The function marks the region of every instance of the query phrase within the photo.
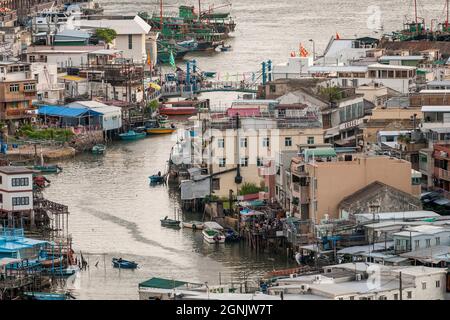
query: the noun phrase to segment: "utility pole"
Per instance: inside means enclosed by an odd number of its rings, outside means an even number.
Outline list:
[[[400,270],[399,275],[399,294],[400,300],[403,300],[402,293],[402,273]]]

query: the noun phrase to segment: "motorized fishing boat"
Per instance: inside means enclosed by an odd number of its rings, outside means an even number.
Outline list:
[[[203,230],[204,226],[203,222],[197,221],[184,221],[183,220],[182,225],[185,228],[189,228],[195,230]]]
[[[58,267],[51,269],[47,268],[42,270],[42,274],[55,276],[56,277],[69,277],[75,274],[80,270],[76,267],[70,267],[62,269]]]
[[[62,171],[62,168],[57,165],[36,165],[32,167],[34,168],[32,169],[37,170],[43,173],[58,173]]]
[[[209,229],[204,229],[202,232],[204,240],[208,243],[214,244],[217,243],[225,243],[225,239],[226,239],[225,235],[219,230],[213,229],[211,229],[207,228]]]
[[[43,188],[47,187],[50,183],[50,179],[49,181],[45,176],[40,175],[38,176],[33,176],[33,187],[38,188]]]
[[[92,151],[93,154],[104,154],[104,153],[106,150],[106,146],[102,144],[98,144],[94,146],[91,151]]]
[[[209,99],[203,100],[187,100],[177,101],[172,101],[163,103],[159,109],[159,114],[171,116],[172,115],[196,115],[199,109],[209,109]]]
[[[143,138],[147,135],[146,134],[145,132],[137,132],[133,130],[129,130],[129,131],[125,133],[119,134],[119,137],[123,140],[135,140]]]
[[[114,258],[113,257],[112,262],[114,268],[127,269],[136,269],[138,266],[137,262],[125,260],[121,258]]]
[[[160,220],[161,221],[161,225],[167,227],[171,227],[180,228],[180,225],[181,221],[173,219],[169,219],[167,215],[165,218]]]
[[[213,78],[215,77],[217,73],[216,72],[212,72],[204,71],[203,73],[202,71],[202,76],[206,78]]]

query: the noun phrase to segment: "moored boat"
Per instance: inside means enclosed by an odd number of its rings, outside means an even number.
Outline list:
[[[195,230],[201,230],[205,227],[204,226],[203,222],[197,221],[184,221],[183,220],[182,225],[184,228],[189,228]]]
[[[32,167],[34,168],[32,169],[40,171],[44,173],[58,173],[62,171],[62,168],[57,165],[36,165]]]
[[[102,144],[98,144],[94,146],[91,151],[92,151],[93,154],[103,154],[106,150],[106,146]]]
[[[137,262],[125,260],[121,258],[113,258],[112,260],[113,266],[114,268],[127,269],[136,269],[138,266]]]
[[[160,176],[160,172],[159,174],[150,176],[149,178],[150,182],[150,184],[160,184],[165,182],[165,177],[161,175]]]
[[[160,220],[161,221],[161,225],[167,227],[172,227],[179,228],[180,226],[181,221],[173,219],[169,219],[167,215],[165,218]]]
[[[174,128],[158,127],[160,128],[147,128],[146,130],[147,134],[153,135],[158,134],[170,134],[176,131],[178,129]]]
[[[143,138],[147,135],[146,134],[145,132],[137,132],[133,130],[129,130],[129,131],[125,133],[119,134],[119,137],[123,140],[135,140]]]
[[[220,243],[225,243],[225,239],[226,239],[225,235],[223,235],[221,231],[214,229],[204,229],[202,232],[204,240],[208,243],[213,243],[211,244]]]
[[[55,293],[37,292],[25,292],[24,295],[28,298],[34,300],[67,300],[70,296],[66,293]]]

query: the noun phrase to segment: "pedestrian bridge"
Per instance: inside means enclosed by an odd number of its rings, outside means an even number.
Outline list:
[[[176,97],[187,97],[198,94],[210,92],[232,92],[253,93],[257,93],[258,87],[258,83],[252,83],[250,84],[243,81],[211,81],[201,83],[197,86],[192,85],[174,85],[166,84],[161,87],[161,97],[167,97],[165,98]]]

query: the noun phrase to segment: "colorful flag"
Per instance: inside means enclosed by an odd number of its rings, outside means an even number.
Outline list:
[[[170,61],[169,61],[171,66],[175,68],[176,67],[175,60],[173,53],[173,51],[171,51],[170,56]]]
[[[336,31],[336,37],[335,38],[336,40],[340,40],[340,36]]]
[[[300,56],[302,57],[306,57],[310,54],[309,53],[302,45],[301,43],[300,45]]]

